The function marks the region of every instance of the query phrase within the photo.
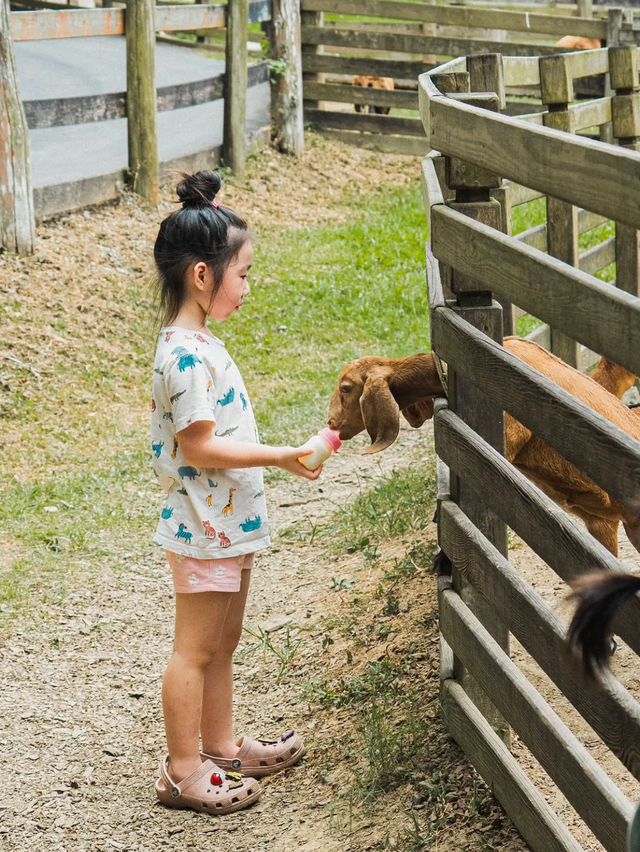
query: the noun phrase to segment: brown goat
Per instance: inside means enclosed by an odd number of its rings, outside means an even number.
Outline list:
[[[602,44],[600,39],[595,39],[591,38],[567,35],[558,40],[555,44],[556,47],[569,48],[576,50],[585,50],[601,48]]]
[[[363,453],[376,453],[388,447],[398,437],[400,412],[415,429],[433,416],[433,400],[444,393],[433,356],[429,354],[417,354],[406,358],[394,359],[367,357],[351,362],[343,368],[330,403],[328,425],[339,431],[341,440],[348,440],[366,428],[373,442]],[[637,509],[628,510],[514,418],[505,412],[506,458],[561,506],[582,519],[590,533],[616,556],[618,551],[618,528],[621,521],[633,546],[640,551],[640,514]],[[515,337],[507,337],[504,341],[505,348],[590,406],[640,442],[640,419],[612,393],[593,379],[566,364],[533,342]],[[634,376],[610,362],[601,363],[595,373],[607,386],[621,395],[633,382]]]
[[[365,88],[369,88],[392,91],[394,90],[394,82],[393,78],[387,77],[363,76],[354,76],[353,85]],[[390,107],[378,106],[371,106],[371,111],[377,114],[388,115],[390,111]],[[354,104],[355,112],[367,112],[370,107],[366,104]]]

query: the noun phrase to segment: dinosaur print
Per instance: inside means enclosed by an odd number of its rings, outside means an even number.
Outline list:
[[[192,353],[189,353],[181,356],[178,363],[178,367],[180,372],[184,372],[188,368],[192,369],[198,364],[203,364],[202,360]]]
[[[178,400],[185,392],[186,394],[186,387],[185,389],[180,391],[176,393],[170,397],[170,402],[174,402]]]
[[[172,516],[174,511],[173,507],[164,507],[162,510],[161,515],[162,519],[170,519]]]
[[[153,413],[156,409],[156,403],[154,398],[152,398],[151,401],[151,410]]]
[[[183,539],[190,544],[192,539],[192,533],[188,531],[186,526],[184,523],[180,523],[177,531],[174,537],[177,539]]]
[[[232,386],[227,393],[217,401],[217,404],[224,406],[228,405],[234,401],[235,395],[235,390]]]
[[[160,457],[162,450],[163,445],[164,447],[164,442],[160,442],[156,443],[152,443],[152,450],[155,455],[156,459]]]
[[[190,465],[186,465],[178,468],[178,474],[183,481],[186,478],[193,480],[200,475],[200,471],[196,468]]]
[[[176,437],[174,437],[173,442],[173,447],[171,455],[171,458],[174,459],[176,458],[178,447],[178,441]]]
[[[171,412],[169,411],[165,411],[163,415],[163,419],[173,422],[173,416]]]
[[[208,478],[208,484],[210,488],[217,488],[218,486],[218,484],[214,481],[212,479]]]
[[[256,515],[252,518],[248,518],[243,522],[239,524],[240,528],[245,532],[249,532],[260,528],[261,524],[261,517],[258,515]]]
[[[202,343],[206,343],[208,346],[208,341],[206,337],[199,333],[195,333],[195,339]]]
[[[165,342],[169,342],[174,333],[174,331],[170,330],[166,332],[165,337]]]
[[[240,398],[242,405],[243,411],[247,409],[248,405],[248,401],[243,392],[240,393]]]

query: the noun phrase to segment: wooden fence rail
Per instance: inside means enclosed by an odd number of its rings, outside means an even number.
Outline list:
[[[604,10],[599,17],[592,17],[590,4],[580,3],[577,10],[585,15],[489,9],[387,0],[301,0],[305,115],[308,123],[343,140],[402,153],[425,154],[424,137],[411,112],[417,117],[416,77],[448,58],[474,54],[498,53],[511,58],[505,81],[507,99],[499,108],[508,114],[523,108],[515,96],[529,94],[527,87],[535,86],[540,97],[540,73],[553,82],[558,53],[570,56],[571,77],[580,95],[604,90],[606,51],[602,52],[600,69],[594,59],[583,60],[580,54],[553,46],[566,33],[600,40],[609,44],[634,44],[640,40],[640,31],[620,9]],[[355,86],[355,77],[386,78],[385,86]],[[541,99],[541,110],[555,101]],[[539,64],[539,57],[548,57],[548,65]],[[363,115],[368,110],[376,115]]]
[[[235,29],[237,45],[229,51],[225,72],[203,80],[153,89],[152,48],[145,53],[142,64],[140,54],[128,61],[128,90],[88,96],[26,101],[23,107],[30,130],[128,118],[130,141],[129,175],[136,178],[135,188],[151,199],[155,197],[157,181],[157,141],[151,113],[155,99],[155,113],[193,106],[224,98],[230,109],[225,128],[223,150],[217,154],[238,171],[243,167],[245,152],[245,121],[247,88],[265,83],[269,80],[268,60],[247,66],[246,47],[248,24],[269,22],[271,16],[271,0],[253,0],[246,4],[247,21]],[[10,21],[14,41],[97,36],[126,35],[126,13],[124,8],[68,8],[11,12]],[[131,26],[146,29],[148,16],[151,30],[144,36],[151,46],[155,32],[188,31],[227,27],[228,6],[216,4],[167,5],[154,8],[147,1],[132,5]],[[118,184],[126,179],[125,171],[50,187],[38,187],[35,191],[35,214],[38,218],[115,197]],[[193,152],[190,163],[183,157],[179,162],[163,164],[182,168],[199,167],[212,156],[213,144],[207,152]],[[128,38],[127,55],[131,54],[137,42]],[[232,9],[246,6],[241,0],[233,0]],[[135,123],[143,113],[147,116],[142,124]]]
[[[547,698],[512,658],[505,636],[512,635],[634,779],[640,780],[640,702],[611,674],[588,679],[566,646],[566,623],[510,562],[503,531],[506,524],[566,584],[590,570],[624,570],[624,565],[504,459],[495,437],[496,411],[507,411],[625,505],[640,505],[640,444],[503,348],[495,298],[525,309],[577,344],[604,354],[636,373],[640,372],[640,298],[623,284],[637,265],[637,254],[620,252],[618,244],[640,229],[640,217],[631,200],[640,179],[640,157],[634,137],[625,148],[575,134],[586,126],[606,124],[617,112],[616,99],[638,89],[637,47],[623,47],[554,58],[551,73],[538,58],[538,86],[550,104],[556,96],[565,130],[544,126],[533,116],[517,119],[496,112],[506,81],[522,80],[523,67],[531,86],[530,63],[495,56],[459,58],[419,77],[420,110],[430,152],[422,164],[422,186],[430,232],[427,261],[433,347],[449,370],[449,399],[437,402],[434,419],[439,475],[438,542],[452,564],[452,575],[438,581],[442,637],[442,706],[447,725],[488,782],[533,849],[574,850],[584,848],[523,773],[509,747],[508,729],[513,729],[605,850],[624,852],[628,824],[639,788],[621,777],[599,750],[598,759],[572,729],[572,721],[556,716]],[[633,73],[605,99],[575,107],[563,100],[579,74],[615,67],[622,62]],[[622,608],[613,626],[635,663],[640,652],[640,597]],[[546,197],[547,221],[513,236],[513,210]],[[577,251],[577,236],[610,220],[617,222],[615,233],[586,251]],[[607,284],[588,273],[615,260],[617,281]],[[561,233],[569,233],[576,249],[552,255]],[[468,91],[473,81],[490,80],[492,70],[495,93]],[[630,139],[636,132],[624,136],[614,121],[614,139]],[[441,475],[448,467],[451,483]]]

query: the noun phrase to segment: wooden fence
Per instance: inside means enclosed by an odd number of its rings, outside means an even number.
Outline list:
[[[230,114],[225,124],[225,158],[228,164],[238,151],[243,157],[245,143],[244,132],[247,88],[266,82],[269,78],[268,62],[262,61],[247,66],[246,51],[247,31],[241,24],[235,38],[237,44],[231,46],[225,72],[203,80],[159,88],[156,93],[156,109],[159,113],[225,98],[225,108]],[[140,125],[134,121],[139,107],[130,76],[127,92],[115,92],[89,96],[30,101],[24,103],[29,129],[73,125],[129,117],[130,165],[132,145],[141,139]],[[116,8],[74,9],[54,9],[11,12],[11,22],[14,41],[80,37],[126,35],[126,15],[122,3]],[[34,206],[37,218],[117,197],[117,184],[126,182],[127,172],[123,171],[72,183],[38,188],[34,193]],[[158,6],[155,10],[155,32],[208,31],[227,27],[227,5],[192,5]],[[191,156],[161,164],[167,168],[196,168],[219,161],[222,151],[213,145],[205,151],[194,151]],[[268,22],[271,18],[271,0],[252,0],[248,4],[248,23]],[[138,77],[154,81],[153,67],[127,62],[138,66]],[[127,45],[128,56],[136,48],[130,39]],[[154,137],[147,144],[152,148],[158,145]],[[234,8],[245,5],[236,3]]]
[[[423,160],[423,189],[430,234],[427,261],[433,349],[448,366],[449,395],[437,402],[434,423],[439,475],[439,543],[452,564],[452,575],[439,578],[442,661],[441,697],[445,721],[534,850],[584,849],[508,747],[512,729],[606,851],[622,852],[633,805],[609,769],[614,754],[630,773],[623,785],[635,800],[640,778],[640,703],[611,674],[588,680],[566,646],[566,623],[508,560],[507,525],[564,584],[592,569],[624,570],[624,566],[504,459],[503,410],[509,412],[616,498],[636,506],[640,498],[640,446],[605,419],[502,348],[502,303],[519,305],[568,339],[640,373],[640,301],[637,290],[640,164],[638,48],[623,47],[540,60],[493,56],[459,58],[419,78],[420,111],[430,153]],[[553,685],[591,727],[599,749],[592,751],[554,710],[509,654],[512,634]],[[548,117],[512,118],[498,112],[506,86],[538,86],[540,98],[550,106]],[[547,198],[547,222],[540,230],[512,235],[510,225],[514,207],[542,194]],[[571,104],[571,87],[578,75],[609,72],[614,93],[590,104]],[[635,668],[640,647],[640,599],[625,605],[614,625]],[[577,232],[589,223],[615,221],[616,238],[592,254],[577,256]],[[610,121],[619,147],[567,131]],[[615,258],[617,287],[594,278],[592,270]]]
[[[508,56],[542,56],[563,52],[553,44],[565,34],[599,39],[613,45],[640,41],[640,32],[633,28],[631,16],[621,10],[603,10],[601,18],[579,17],[569,9],[561,15],[542,12],[472,8],[456,5],[435,5],[434,0],[421,3],[403,2],[399,0],[301,0],[305,118],[311,124],[343,140],[402,153],[425,154],[424,140],[418,115],[417,76],[449,58],[478,53],[498,52]],[[394,79],[394,90],[354,86],[354,77],[361,75]],[[390,110],[391,114],[367,114],[366,110]],[[353,15],[366,16],[366,22],[353,20]]]

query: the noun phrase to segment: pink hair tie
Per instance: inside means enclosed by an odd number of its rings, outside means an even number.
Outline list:
[[[212,203],[212,207],[217,210],[220,206],[220,202],[214,200]]]

